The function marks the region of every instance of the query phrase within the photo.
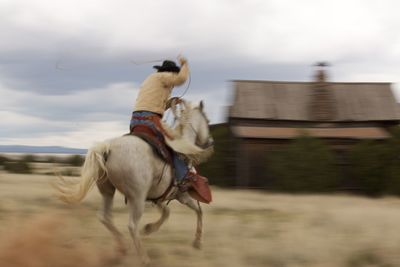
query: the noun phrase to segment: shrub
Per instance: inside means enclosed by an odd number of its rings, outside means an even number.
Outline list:
[[[199,166],[199,170],[200,174],[206,176],[209,180],[210,184],[214,185],[223,186],[234,186],[235,184],[234,174],[235,168],[235,163],[234,142],[227,124],[221,124],[217,125],[213,125],[211,128],[211,133],[213,137],[214,141],[214,153],[212,157],[205,163]]]
[[[71,155],[73,156],[69,156],[65,161],[65,163],[66,163],[72,166],[80,166],[82,165],[84,161],[84,157],[79,155]]]
[[[385,145],[388,147],[388,154],[386,158],[386,164],[387,168],[386,173],[387,177],[385,183],[385,191],[390,194],[400,195],[400,127],[395,127],[390,130],[393,137],[387,141]]]
[[[326,192],[336,190],[339,179],[335,157],[327,145],[318,139],[306,136],[302,136],[291,142],[285,149],[269,154],[267,158],[267,165],[272,174],[275,178],[271,188],[281,191],[296,192]]]
[[[5,162],[9,161],[7,157],[0,155],[0,167],[2,164],[3,166]]]
[[[46,157],[42,160],[45,162],[50,163],[58,163],[62,164],[65,163],[66,159],[65,157],[54,155],[50,155]]]
[[[385,194],[400,194],[400,161],[399,156],[400,144],[395,135],[394,137],[384,142],[372,141],[364,141],[355,146],[351,152],[352,177],[359,186],[360,192],[371,196],[377,196]]]
[[[356,183],[359,187],[360,192],[364,193],[368,195],[378,195],[384,193],[384,178],[382,162],[381,157],[385,157],[385,148],[375,142],[371,141],[363,141],[357,145],[352,149],[350,158],[352,165],[351,177]]]
[[[37,159],[34,155],[30,154],[28,154],[24,156],[21,160],[21,161],[28,162],[36,162],[37,160]]]
[[[17,161],[15,162],[4,162],[4,169],[9,172],[16,173],[32,173],[32,169],[29,163],[22,161]]]

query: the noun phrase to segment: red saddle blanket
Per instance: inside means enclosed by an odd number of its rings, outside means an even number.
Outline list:
[[[168,163],[172,166],[173,166],[172,153],[163,140],[160,140],[157,134],[151,128],[146,125],[137,125],[131,129],[130,135],[138,136],[149,144],[150,144],[153,149],[156,153],[159,156]]]

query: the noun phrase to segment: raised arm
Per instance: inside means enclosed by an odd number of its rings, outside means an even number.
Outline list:
[[[185,83],[189,75],[189,69],[187,61],[184,57],[180,57],[179,59],[180,65],[181,63],[181,68],[179,73],[168,72],[164,72],[160,73],[160,76],[162,81],[165,85],[169,87],[172,86],[176,86],[181,85]]]

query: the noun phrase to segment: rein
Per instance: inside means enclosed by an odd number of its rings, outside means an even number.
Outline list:
[[[213,145],[213,139],[209,133],[209,135],[207,139],[207,143],[203,144],[198,144],[198,132],[195,128],[192,123],[188,123],[188,126],[189,124],[191,130],[195,133],[196,137],[196,145],[203,149],[206,149]],[[207,117],[205,115],[201,110],[200,112],[201,114],[206,121],[208,121]]]
[[[174,178],[172,178],[171,181],[170,185],[168,187],[164,193],[159,197],[154,199],[147,199],[150,201],[155,202],[153,203],[162,202],[166,200],[166,199],[170,194],[175,187],[176,187],[174,182]]]
[[[208,141],[207,143],[203,145],[204,144],[198,144],[197,140],[195,144],[199,147],[203,149],[206,149],[213,145],[212,138],[211,136],[208,137]],[[198,131],[196,131],[196,130],[192,124],[191,122],[189,125],[191,129],[196,135],[197,137],[198,135]]]

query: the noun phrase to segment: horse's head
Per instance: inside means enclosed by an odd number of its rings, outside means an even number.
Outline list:
[[[175,132],[177,136],[174,140],[169,140],[167,137],[166,141],[170,147],[171,147],[176,151],[185,155],[192,163],[196,165],[207,160],[212,155],[214,150],[213,147],[214,141],[211,136],[207,118],[204,112],[204,105],[202,101],[198,106],[194,106],[190,103],[182,99],[179,100],[180,108],[177,108],[177,105],[171,105],[177,123],[175,128]]]
[[[198,106],[192,106],[189,102],[184,101],[183,103],[185,107],[184,115],[186,120],[183,126],[183,135],[193,142],[194,144],[203,149],[206,149],[214,145],[214,141],[210,132],[209,125],[209,121],[204,111],[204,104],[202,100]]]

